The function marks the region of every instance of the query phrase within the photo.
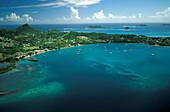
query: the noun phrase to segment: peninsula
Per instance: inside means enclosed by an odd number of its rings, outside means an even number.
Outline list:
[[[1,67],[0,68],[0,73],[4,73],[11,70],[16,67],[15,66],[16,62],[26,57],[51,50],[59,49],[67,47],[82,45],[90,44],[105,43],[142,43],[152,45],[166,46],[170,46],[170,37],[162,38],[164,37],[148,37],[141,35],[130,35],[114,34],[98,33],[92,32],[94,33],[73,32],[74,31],[68,32],[64,32],[56,30],[41,31],[33,28],[28,25],[29,24],[25,24],[16,29],[10,30],[4,29],[0,29],[0,66],[6,63],[10,63],[9,66]]]

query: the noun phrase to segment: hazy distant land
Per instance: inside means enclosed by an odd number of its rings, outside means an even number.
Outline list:
[[[102,26],[88,26],[88,29],[109,29],[111,28],[107,28]]]

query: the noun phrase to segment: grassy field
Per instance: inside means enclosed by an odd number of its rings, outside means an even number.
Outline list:
[[[45,44],[53,44],[55,42],[45,42]]]
[[[2,53],[0,53],[0,58],[3,58]]]
[[[24,50],[28,50],[39,49],[39,47],[35,46],[31,46],[33,47],[25,47]]]

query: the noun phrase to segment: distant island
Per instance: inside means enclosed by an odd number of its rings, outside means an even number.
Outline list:
[[[88,26],[88,29],[111,29],[109,28],[108,28],[100,26]]]
[[[138,25],[134,25],[134,27],[139,27],[146,26],[148,25],[142,24]]]
[[[170,26],[170,24],[163,24],[163,26]]]
[[[125,27],[124,31],[125,30],[133,30],[129,28],[130,27]]]
[[[170,46],[170,37],[165,37],[167,38],[161,37],[148,37],[141,35],[136,35],[130,34],[126,35],[120,34],[114,34],[98,33],[92,32],[94,33],[73,32],[74,31],[68,32],[64,32],[56,30],[41,31],[33,28],[28,25],[29,24],[25,24],[14,30],[2,29],[0,29],[0,73],[4,73],[9,71],[15,68],[15,64],[20,60],[25,59],[26,57],[49,51],[63,48],[68,47],[83,45],[91,44],[106,43],[140,43],[152,45],[163,46]],[[125,29],[129,30],[130,28],[126,27]]]

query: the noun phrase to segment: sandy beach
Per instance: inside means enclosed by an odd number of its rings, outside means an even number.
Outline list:
[[[25,57],[22,59],[20,59],[20,61],[24,59],[29,59],[27,58],[31,57],[35,55],[38,55],[44,53],[56,50],[59,50],[57,49],[54,49],[50,50],[46,50],[48,51],[43,50],[39,52],[35,53],[37,54],[34,53],[33,55],[29,55]],[[59,49],[62,49],[72,47],[76,47],[74,46],[70,46],[68,47],[63,47]],[[77,46],[82,46],[84,44],[80,44]]]

